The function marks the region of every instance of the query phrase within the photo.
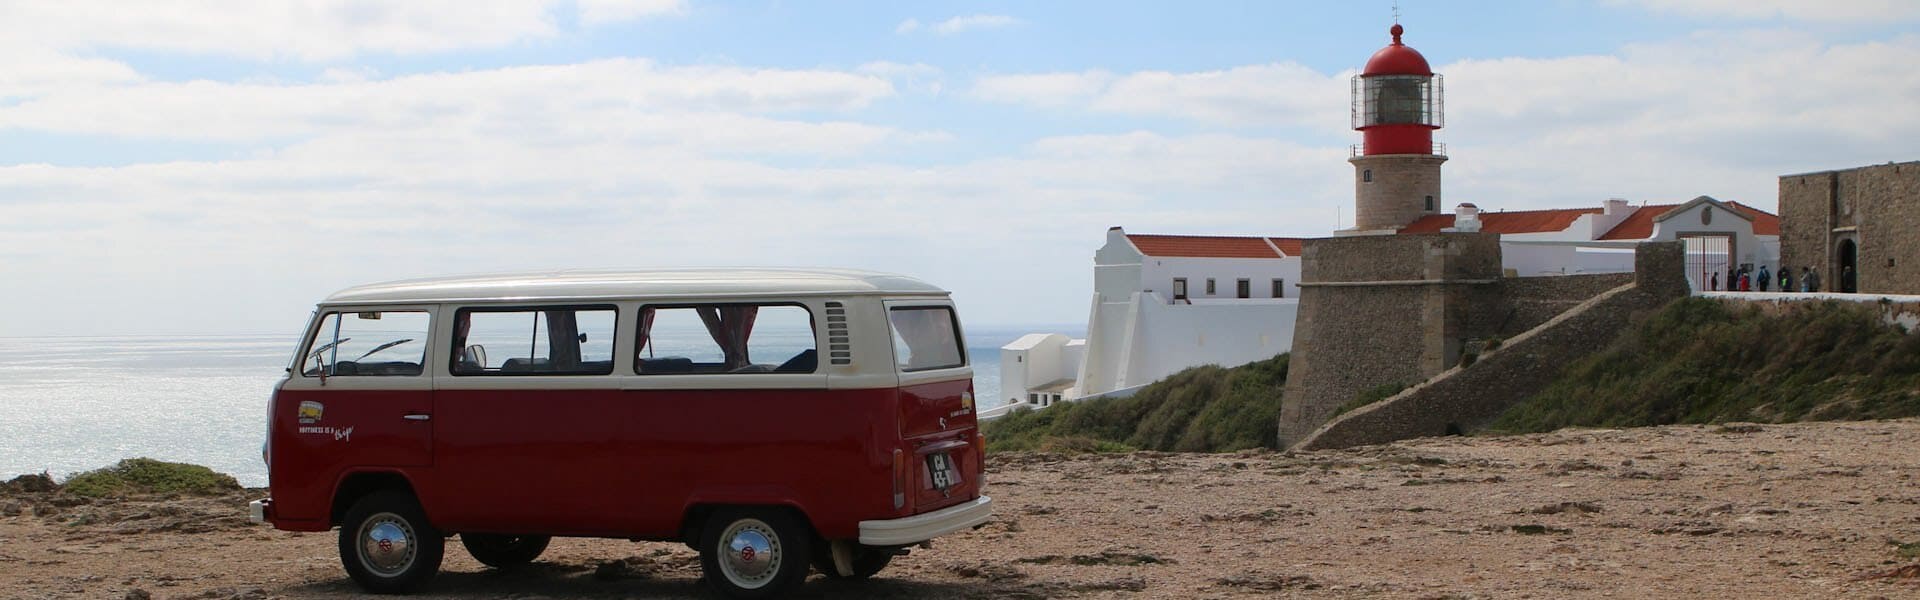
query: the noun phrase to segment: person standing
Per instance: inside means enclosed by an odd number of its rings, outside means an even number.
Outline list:
[[[1790,266],[1783,266],[1778,273],[1779,279],[1779,290],[1784,293],[1789,293],[1795,291],[1793,278]]]
[[[1769,272],[1765,265],[1759,267],[1755,282],[1760,292],[1768,292],[1770,281]]]
[[[1751,282],[1752,276],[1750,272],[1744,269],[1740,272],[1738,290],[1744,292],[1751,291],[1752,287]]]
[[[1821,282],[1817,270],[1808,268],[1804,275],[1802,284],[1805,292],[1817,292],[1821,291]]]
[[[1847,293],[1858,293],[1856,273],[1852,265],[1844,266],[1841,276],[1839,291]]]
[[[1719,287],[1719,279],[1718,272],[1716,271],[1710,274],[1709,291],[1718,291]]]

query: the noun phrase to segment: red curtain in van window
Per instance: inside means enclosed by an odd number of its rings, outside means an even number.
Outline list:
[[[757,314],[758,306],[725,306],[723,307],[699,307],[697,312],[712,337],[722,350],[725,357],[725,368],[729,370],[736,369],[750,364],[750,358],[747,351],[747,345]]]
[[[655,316],[655,309],[651,307],[641,309],[640,318],[641,321],[636,346],[636,355],[641,350],[647,349],[647,345],[650,340],[650,332]]]

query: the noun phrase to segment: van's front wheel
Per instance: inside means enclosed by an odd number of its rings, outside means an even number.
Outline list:
[[[343,518],[339,535],[339,550],[343,566],[350,576],[367,591],[382,594],[403,593],[419,589],[437,573],[444,553],[444,536],[425,519],[424,512],[412,496],[403,492],[383,491],[367,495],[356,502]]]
[[[809,568],[811,549],[811,532],[797,519],[785,512],[772,509],[742,509],[717,510],[704,526],[700,548],[703,571],[709,584],[725,595],[736,598],[768,598],[782,596],[805,578]]]
[[[550,536],[522,536],[487,534],[463,534],[459,535],[463,545],[471,556],[481,563],[497,569],[506,569],[530,563],[543,553],[550,541]]]

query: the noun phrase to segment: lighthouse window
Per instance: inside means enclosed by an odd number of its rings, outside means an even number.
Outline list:
[[[1430,211],[1435,210],[1435,204],[1433,196],[1429,195],[1425,197],[1425,210]]]
[[[1366,124],[1431,124],[1431,84],[1428,76],[1416,75],[1391,75],[1366,77],[1367,109],[1371,118],[1366,120]]]
[[[1363,169],[1362,176],[1363,182],[1367,183],[1371,183],[1373,179],[1371,173],[1371,169]]]

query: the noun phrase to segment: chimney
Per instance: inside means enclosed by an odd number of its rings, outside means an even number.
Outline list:
[[[1455,213],[1454,230],[1462,232],[1479,232],[1481,227],[1481,222],[1478,218],[1479,209],[1473,203],[1463,203],[1456,206]]]
[[[1610,198],[1605,201],[1603,214],[1611,216],[1616,215],[1624,215],[1631,209],[1628,201],[1623,198]]]

